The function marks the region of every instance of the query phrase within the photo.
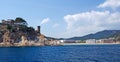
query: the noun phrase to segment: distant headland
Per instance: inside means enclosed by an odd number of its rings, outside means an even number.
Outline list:
[[[41,27],[39,26],[37,26],[37,30],[36,31],[33,27],[29,27],[27,26],[28,24],[23,18],[17,17],[15,20],[11,19],[6,20],[2,20],[0,24],[0,44],[1,48],[3,46],[37,46],[52,45],[60,45],[60,41],[49,39],[45,38],[47,37],[41,33],[40,30]]]

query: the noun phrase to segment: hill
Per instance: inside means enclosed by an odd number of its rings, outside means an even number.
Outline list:
[[[120,33],[120,30],[103,30],[105,31],[101,31],[94,34],[90,34],[80,37],[76,37],[68,38],[65,40],[80,40],[93,39],[101,39],[106,38],[113,37]]]

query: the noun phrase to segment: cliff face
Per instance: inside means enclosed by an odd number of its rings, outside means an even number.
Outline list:
[[[6,43],[10,43],[11,39],[11,35],[10,32],[5,32],[3,36],[3,42]]]

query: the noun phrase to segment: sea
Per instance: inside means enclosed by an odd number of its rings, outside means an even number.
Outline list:
[[[116,45],[112,44],[114,45],[72,45],[56,46],[45,46],[29,47],[0,47],[0,62],[120,62],[120,45]]]

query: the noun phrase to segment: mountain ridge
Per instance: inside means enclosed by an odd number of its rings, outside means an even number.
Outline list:
[[[101,39],[113,37],[117,35],[119,32],[120,34],[120,30],[102,30],[104,31],[100,31],[93,34],[89,34],[84,36],[77,37],[65,38],[59,38],[59,40],[80,40],[93,39]]]

